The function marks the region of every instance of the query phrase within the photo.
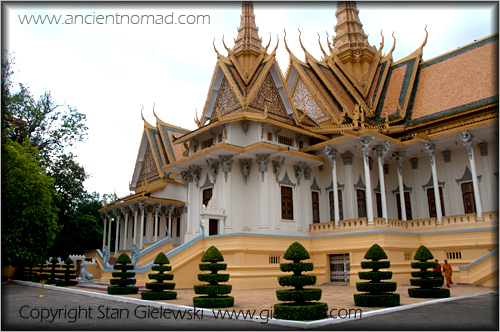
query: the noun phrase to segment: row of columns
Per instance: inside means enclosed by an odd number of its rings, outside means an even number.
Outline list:
[[[104,212],[100,215],[103,221],[103,243],[102,248],[103,252],[106,244],[106,234],[107,236],[107,245],[111,250],[111,237],[112,221],[115,220],[116,224],[114,253],[116,257],[121,243],[122,250],[125,250],[125,244],[127,240],[127,232],[130,212],[133,212],[133,244],[136,244],[140,249],[144,249],[144,236],[143,236],[145,224],[145,212],[146,206],[144,201],[139,201],[139,202],[130,206],[122,206],[117,209]],[[160,202],[154,205],[155,210],[154,219],[154,242],[158,241],[159,218],[159,214],[163,205]],[[171,204],[168,207],[168,237],[171,237],[172,223],[172,216],[175,206]],[[121,215],[124,215],[124,231],[121,232],[121,239],[120,236]],[[139,244],[137,240],[139,233]],[[140,232],[138,232],[138,227],[140,227]],[[140,225],[138,225],[138,221],[140,221]]]
[[[369,164],[370,144],[374,137],[357,138],[362,146],[364,168],[366,187],[366,203],[368,224],[374,224],[373,205]],[[458,134],[468,152],[470,165],[471,169],[477,215],[476,220],[480,221],[484,219],[477,176],[473,151],[472,144],[473,135],[465,131]],[[438,177],[435,162],[435,144],[428,141],[423,141],[422,143],[426,153],[430,158],[436,209],[436,224],[443,224],[442,208],[439,191]],[[382,215],[386,223],[388,222],[387,203],[385,192],[385,185],[383,167],[385,158],[390,148],[390,143],[386,141],[385,145],[377,145],[373,148],[377,151],[377,157],[379,173],[381,195]],[[330,164],[332,171],[334,206],[334,217],[335,225],[339,226],[339,203],[337,183],[336,154],[337,150],[327,145],[323,150]],[[407,220],[404,196],[404,190],[402,168],[403,159],[405,151],[396,151],[393,155],[397,161],[397,166],[400,200],[400,205],[402,220]],[[348,174],[351,168],[347,167],[345,175],[346,179],[351,179],[353,174]],[[348,195],[347,200],[348,206],[354,206],[352,200],[352,195]],[[345,165],[353,165],[348,162],[348,156],[343,156]]]

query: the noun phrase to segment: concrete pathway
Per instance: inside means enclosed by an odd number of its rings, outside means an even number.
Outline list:
[[[2,286],[2,330],[170,330],[263,330],[308,328],[351,330],[381,330],[429,329],[434,330],[493,329],[498,328],[498,297],[497,288],[465,286],[456,286],[451,288],[452,296],[461,300],[448,299],[444,300],[418,299],[409,298],[407,292],[408,286],[398,286],[398,292],[401,296],[401,307],[387,309],[355,307],[353,300],[356,287],[318,286],[323,289],[322,301],[328,303],[332,319],[306,323],[302,322],[290,323],[268,319],[273,304],[277,303],[275,289],[244,290],[234,291],[230,294],[235,297],[235,306],[229,310],[255,313],[254,322],[244,321],[241,316],[237,319],[228,319],[214,318],[212,310],[204,313],[186,312],[192,304],[192,298],[196,294],[190,289],[178,289],[178,300],[154,302],[154,305],[161,306],[163,311],[167,308],[183,309],[185,313],[182,319],[178,309],[175,314],[171,311],[161,317],[151,302],[141,301],[139,295],[118,297],[107,296],[104,284],[101,290],[96,289],[83,291],[81,287],[49,289],[44,290],[45,298],[38,298],[40,291],[39,284],[32,284],[33,287],[9,284]],[[348,317],[349,312],[356,313],[357,317]],[[479,296],[473,295],[486,292],[490,294]],[[125,303],[116,301],[127,301],[133,303]],[[361,311],[362,319],[358,318]]]

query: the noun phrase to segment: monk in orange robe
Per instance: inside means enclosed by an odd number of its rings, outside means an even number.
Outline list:
[[[434,261],[438,264],[437,265],[434,269],[433,267],[433,271],[437,271],[441,272],[442,266],[441,268],[441,263],[440,265],[437,259]],[[440,277],[432,277],[435,278],[442,278],[442,274]]]
[[[450,288],[450,285],[453,284],[452,279],[451,281],[452,272],[452,268],[450,264],[448,264],[447,260],[445,260],[443,266],[442,265],[443,273],[446,279],[447,287]]]

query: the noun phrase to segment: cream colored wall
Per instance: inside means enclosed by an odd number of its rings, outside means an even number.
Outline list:
[[[439,234],[435,231],[413,233],[401,231],[387,232],[387,226],[364,226],[368,232],[360,233],[344,233],[336,236],[293,238],[270,236],[249,236],[239,235],[205,238],[170,259],[177,288],[189,288],[198,283],[197,278],[199,271],[198,265],[205,250],[213,244],[221,251],[228,266],[227,272],[231,275],[229,283],[233,285],[233,289],[278,288],[277,276],[284,275],[279,269],[279,264],[270,264],[269,255],[281,257],[291,243],[298,241],[308,250],[311,256],[310,262],[316,264],[312,274],[317,275],[317,285],[330,281],[330,254],[350,254],[350,284],[354,285],[359,281],[358,274],[361,270],[361,262],[368,248],[375,243],[379,244],[387,253],[391,266],[388,270],[393,272],[393,280],[400,284],[409,284],[412,270],[410,265],[413,260],[405,260],[405,253],[411,253],[411,258],[421,244],[425,245],[442,264],[446,251],[461,251],[462,259],[448,259],[453,268],[453,282],[459,282],[467,276],[457,267],[473,262],[498,246],[495,229],[485,230],[486,227],[475,227],[469,225],[471,229],[462,232],[444,231],[442,225]],[[498,266],[488,262],[473,274],[476,281],[485,277],[484,283],[490,283]],[[147,281],[148,272],[137,275],[137,285],[142,285]],[[110,272],[103,272],[102,282],[109,280]]]

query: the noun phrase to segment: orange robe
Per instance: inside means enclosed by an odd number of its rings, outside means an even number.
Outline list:
[[[451,281],[452,272],[452,268],[450,264],[443,264],[442,269],[443,267],[443,272],[446,279],[446,283],[449,285],[453,284],[452,279]]]

